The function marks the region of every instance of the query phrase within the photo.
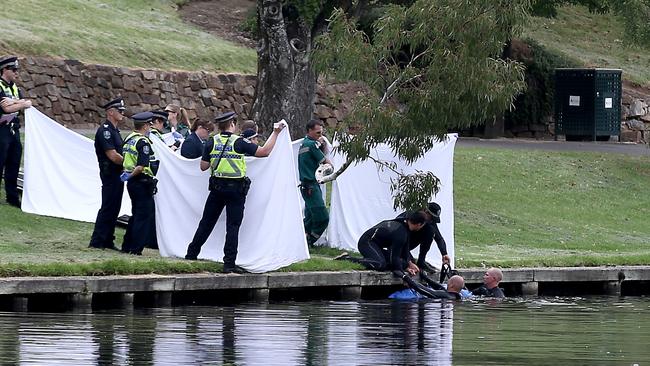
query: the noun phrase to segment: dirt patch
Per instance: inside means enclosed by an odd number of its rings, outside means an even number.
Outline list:
[[[256,7],[256,1],[252,0],[217,0],[215,1],[191,1],[180,7],[179,12],[182,19],[187,22],[198,26],[217,37],[248,47],[254,48],[257,42],[251,38],[251,35],[241,30],[241,25],[251,12],[254,12]]]

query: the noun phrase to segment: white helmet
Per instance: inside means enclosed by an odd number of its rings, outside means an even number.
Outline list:
[[[334,173],[334,169],[332,165],[328,163],[324,163],[319,165],[319,166],[316,170],[315,175],[316,181],[320,183],[324,180],[324,178]]]

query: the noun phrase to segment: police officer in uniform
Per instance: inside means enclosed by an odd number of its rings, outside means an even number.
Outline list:
[[[6,196],[6,200],[11,206],[20,207],[20,201],[17,186],[17,180],[19,171],[22,152],[22,145],[20,139],[20,122],[18,118],[18,113],[32,106],[31,101],[24,99],[15,82],[18,78],[18,62],[16,57],[5,57],[0,60],[0,177],[4,174]]]
[[[162,132],[164,127],[168,122],[168,112],[160,110],[150,111],[153,115],[151,126],[152,127],[150,133],[151,135],[155,136],[164,142],[164,137],[163,139]]]
[[[103,106],[106,112],[106,119],[96,131],[94,145],[100,169],[100,178],[102,182],[102,203],[98,212],[93,233],[88,247],[102,249],[106,248],[118,250],[114,243],[114,235],[116,222],[121,207],[124,185],[120,178],[123,160],[122,149],[123,141],[118,128],[120,123],[124,120],[125,106],[122,98],[116,98]]]
[[[312,120],[306,124],[307,133],[299,149],[298,162],[300,185],[301,194],[305,202],[304,217],[304,224],[306,235],[308,245],[312,246],[320,237],[327,227],[329,222],[329,215],[325,204],[320,186],[315,177],[315,172],[321,163],[332,164],[326,157],[322,149],[325,145],[323,139],[323,123],[319,120]]]
[[[211,175],[209,183],[209,193],[200,222],[191,243],[189,244],[185,258],[191,260],[196,260],[202,246],[212,231],[224,207],[226,208],[226,236],[224,248],[224,273],[245,273],[244,269],[235,265],[237,254],[239,228],[243,219],[245,199],[250,185],[250,180],[246,175],[246,167],[245,156],[265,157],[270,154],[275,144],[279,132],[284,128],[284,124],[277,124],[265,145],[261,147],[235,134],[235,112],[226,112],[215,119],[220,132],[207,142],[203,154],[200,164],[201,170],[211,169]]]
[[[157,248],[155,217],[155,204],[153,196],[156,192],[156,181],[155,176],[159,167],[159,162],[156,158],[151,142],[147,136],[150,130],[150,124],[154,115],[150,112],[142,112],[132,116],[134,124],[134,131],[126,138],[123,146],[124,156],[124,171],[120,177],[122,181],[127,181],[127,189],[132,202],[132,215],[129,220],[122,247],[123,252],[137,255],[141,255],[145,246]]]

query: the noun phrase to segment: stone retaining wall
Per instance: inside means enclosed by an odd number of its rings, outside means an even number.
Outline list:
[[[256,75],[220,74],[204,72],[195,72],[148,70],[89,64],[84,64],[75,60],[28,57],[20,59],[20,78],[19,85],[26,97],[32,99],[36,107],[50,117],[69,128],[83,129],[94,128],[103,120],[104,112],[101,106],[116,96],[122,96],[130,113],[161,108],[171,103],[177,104],[187,109],[191,121],[196,118],[211,119],[220,111],[233,110],[238,113],[240,120],[247,119],[253,100],[255,91]],[[350,89],[344,85],[329,85],[318,88],[315,114],[329,125],[333,125],[342,119],[349,107],[338,95]]]
[[[47,58],[27,57],[20,60],[21,64],[19,85],[27,97],[33,100],[36,107],[51,118],[68,127],[79,129],[93,129],[103,120],[104,112],[101,106],[115,96],[123,96],[130,113],[161,108],[171,103],[178,104],[187,109],[191,120],[196,118],[210,119],[218,113],[227,110],[233,110],[238,113],[240,121],[248,118],[255,91],[256,75],[222,74],[203,72],[168,71],[136,69],[89,64],[84,64],[79,61]],[[623,86],[621,141],[646,142],[650,137],[650,96]],[[317,87],[314,115],[330,126],[334,126],[345,117],[351,107],[350,102],[356,94],[363,93],[363,87],[357,84],[322,84]],[[552,136],[553,122],[552,117],[546,124],[524,126],[522,130],[506,131],[506,135],[512,137],[529,137],[542,138]]]

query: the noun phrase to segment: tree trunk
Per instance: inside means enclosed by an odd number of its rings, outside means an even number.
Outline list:
[[[293,15],[290,19],[283,11],[282,2],[275,0],[257,0],[258,22],[260,29],[260,37],[257,50],[258,56],[258,69],[256,91],[251,113],[251,118],[258,123],[265,134],[272,130],[272,124],[282,119],[286,120],[289,126],[292,139],[301,138],[305,133],[304,126],[312,118],[314,107],[314,97],[317,78],[311,67],[312,33],[311,27],[307,25],[301,17]]]

